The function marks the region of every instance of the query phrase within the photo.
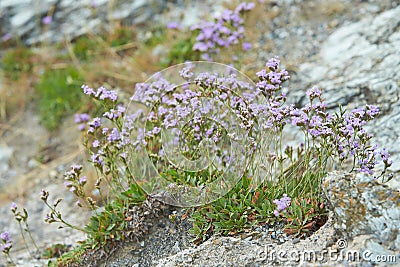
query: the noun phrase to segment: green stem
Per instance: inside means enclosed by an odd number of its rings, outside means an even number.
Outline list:
[[[20,221],[18,221],[20,232],[23,239],[23,240],[25,247],[27,250],[30,256],[33,258],[33,255],[29,249],[29,247],[27,243],[26,239],[24,235],[22,226]]]
[[[48,204],[46,200],[45,203],[54,213],[55,215],[56,213],[57,218],[59,221],[60,222],[73,229],[84,232],[85,233],[87,232],[84,229],[77,226],[72,225],[67,222],[66,221],[62,219],[61,214]]]
[[[17,266],[10,255],[8,254],[10,253],[7,253],[7,257],[8,257],[10,261],[13,266]]]
[[[37,253],[39,252],[39,249],[31,234],[31,232],[27,223],[25,223],[26,229],[31,240],[36,249]]]

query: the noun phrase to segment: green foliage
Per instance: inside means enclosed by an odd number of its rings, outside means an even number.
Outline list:
[[[74,249],[63,254],[54,262],[50,260],[47,265],[50,267],[69,266],[79,266],[81,259],[82,254],[86,251],[82,244],[81,245],[74,248]]]
[[[119,46],[130,43],[135,40],[135,35],[133,31],[133,30],[128,27],[124,26],[119,26],[121,27],[116,28],[114,32],[108,37],[108,40],[110,47],[114,47]]]
[[[195,242],[202,242],[213,234],[220,233],[225,235],[238,233],[257,224],[267,223],[272,225],[282,220],[286,223],[285,232],[297,235],[310,232],[311,230],[315,230],[321,220],[323,220],[326,212],[321,195],[311,195],[310,192],[317,192],[318,187],[317,183],[310,183],[311,177],[306,177],[303,183],[308,185],[308,189],[306,193],[298,188],[298,179],[293,179],[285,185],[284,183],[275,183],[267,181],[254,190],[251,189],[251,179],[243,177],[240,181],[228,194],[210,204],[196,209],[192,216],[193,226],[191,232],[195,237]],[[285,193],[292,196],[293,202],[283,216],[275,216],[273,213],[277,206],[273,202]]]
[[[196,41],[196,37],[197,35],[192,32],[190,36],[184,39],[179,40],[171,49],[169,52],[168,57],[162,62],[164,66],[167,66],[176,64],[183,63],[186,61],[196,61],[200,60],[200,53],[197,51],[193,51],[193,46]]]
[[[130,207],[141,204],[146,198],[145,192],[136,184],[131,184],[130,188],[108,204],[105,207],[104,211],[95,215],[90,218],[90,223],[85,227],[85,231],[88,236],[86,243],[86,246],[92,249],[107,244],[107,242],[124,240],[124,232],[127,228],[128,223],[126,213],[129,211]]]
[[[96,51],[97,49],[98,51],[99,46],[97,42],[91,38],[87,36],[83,36],[79,38],[78,38],[75,43],[73,47],[73,51],[74,53],[77,57],[78,58],[82,60],[86,60],[92,57]]]
[[[310,198],[304,199],[298,198],[293,200],[292,199],[292,204],[287,208],[287,212],[285,215],[287,223],[284,230],[287,233],[296,235],[305,234],[310,234],[324,223],[327,213],[325,206],[322,201],[315,198]]]
[[[167,32],[165,27],[155,27],[153,28],[148,31],[152,34],[144,41],[145,46],[152,48],[153,47],[164,42],[166,42],[165,41],[167,37]]]
[[[34,53],[28,48],[20,46],[6,53],[2,61],[2,67],[4,71],[6,76],[13,80],[17,80],[21,74],[31,71],[33,67],[34,63]]]
[[[70,247],[64,244],[56,243],[58,244],[54,244],[49,247],[47,247],[44,251],[42,255],[43,258],[48,259],[53,258],[57,258],[69,251]]]
[[[83,100],[81,91],[79,86],[82,82],[82,77],[76,69],[72,67],[67,67],[66,69],[50,70],[45,71],[36,87],[37,95],[37,101],[39,112],[41,116],[41,121],[48,130],[54,130],[59,126],[61,119],[79,109]]]
[[[199,186],[206,185],[216,180],[223,174],[215,170],[211,173],[206,169],[195,172],[188,171],[170,168],[164,172],[160,173],[161,177],[173,183],[184,184],[190,186]]]

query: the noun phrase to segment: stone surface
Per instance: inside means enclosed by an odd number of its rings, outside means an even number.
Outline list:
[[[21,38],[26,44],[31,44],[43,41],[54,42],[58,42],[62,41],[66,38],[72,38],[88,32],[97,32],[100,30],[108,29],[113,22],[117,20],[129,25],[135,25],[143,23],[151,18],[157,13],[161,12],[165,9],[166,1],[144,0],[127,1],[129,0],[120,1],[88,0],[80,1],[62,0],[58,1],[52,0],[6,0],[0,2],[0,18],[1,30],[3,34],[10,33]],[[44,25],[41,20],[48,15],[52,16],[52,22],[48,25]]]
[[[295,266],[306,266],[321,262],[317,259],[303,260],[302,256],[312,252],[325,262],[327,258],[322,259],[323,251],[335,244],[336,235],[332,225],[332,216],[329,216],[328,221],[310,237],[304,240],[280,243],[268,236],[261,237],[254,233],[254,237],[250,239],[246,235],[243,237],[226,237],[214,236],[199,246],[186,249],[172,256],[162,259],[157,262],[157,266],[219,266],[270,266],[274,265]],[[281,253],[293,253],[293,258],[289,254],[277,256]],[[333,262],[330,262],[330,267],[337,264]],[[295,254],[300,256],[297,261]]]
[[[9,162],[11,158],[13,153],[13,149],[10,147],[5,146],[1,145],[0,148],[0,175],[5,172],[8,171],[9,167]]]
[[[0,36],[10,33],[15,37],[17,36],[28,45],[40,42],[60,42],[66,39],[68,40],[86,33],[98,33],[102,31],[112,29],[114,22],[119,21],[125,25],[141,25],[146,24],[150,26],[155,23],[161,23],[165,25],[169,20],[180,21],[182,25],[189,26],[202,19],[197,10],[209,10],[215,12],[221,9],[221,5],[222,1],[204,1],[196,2],[157,0],[122,0],[118,1],[96,0],[84,0],[80,1],[62,0],[4,0],[0,2]],[[43,24],[42,19],[48,15],[52,16],[52,22],[48,25]],[[164,12],[169,12],[169,16],[162,16]]]
[[[10,173],[10,161],[14,151],[14,149],[10,147],[2,145],[0,145],[0,188],[5,181],[8,177],[12,176],[12,173]]]
[[[359,244],[364,244],[363,251],[368,250],[374,255],[400,255],[400,192],[380,183],[371,176],[360,174],[350,174],[342,172],[332,172],[323,181],[323,187],[327,198],[335,215],[335,228],[348,240],[352,242],[349,247],[354,248],[354,239]]]

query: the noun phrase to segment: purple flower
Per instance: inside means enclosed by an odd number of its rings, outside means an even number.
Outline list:
[[[50,16],[46,16],[42,18],[42,23],[46,25],[47,25],[51,24],[52,20],[52,17]]]
[[[291,198],[286,195],[288,194],[284,194],[282,198],[278,200],[279,199],[276,199],[272,202],[275,203],[277,206],[277,210],[279,211],[284,210],[289,206],[291,202]]]
[[[71,167],[71,169],[75,171],[79,171],[83,169],[81,168],[84,166],[77,164],[72,164]]]
[[[309,97],[311,101],[312,100],[321,96],[321,92],[320,89],[314,86],[314,87],[311,88],[313,89],[309,89],[306,93]]]
[[[278,56],[275,56],[275,57],[268,60],[266,64],[267,67],[270,68],[274,69],[275,71],[278,68],[280,61]]]
[[[84,113],[80,114],[75,114],[74,122],[77,123],[81,123],[89,121],[90,117],[87,113]]]
[[[86,127],[86,125],[84,124],[79,124],[78,127],[79,132],[80,131],[84,131]]]
[[[86,95],[92,96],[90,95],[95,95],[95,94],[94,90],[86,85],[82,85],[81,87]]]
[[[93,147],[95,148],[99,147],[100,143],[99,140],[94,140],[92,144]]]
[[[252,43],[244,42],[242,45],[243,50],[247,51],[251,49],[252,45],[250,44]]]
[[[107,139],[109,142],[113,142],[119,140],[120,140],[120,136],[117,128],[113,128],[111,132],[108,136]]]
[[[368,105],[366,106],[367,110],[366,112],[369,117],[369,119],[373,119],[374,117],[380,113],[380,112],[379,108],[373,105]]]
[[[176,22],[168,22],[167,24],[167,28],[172,29],[179,29],[181,27],[180,24],[179,24]]]
[[[244,36],[244,29],[243,25],[244,21],[241,15],[242,12],[250,10],[254,8],[254,3],[240,3],[234,11],[230,10],[223,10],[221,15],[215,18],[213,22],[203,22],[190,28],[193,30],[199,30],[199,33],[196,39],[196,42],[193,47],[193,50],[202,52],[202,59],[209,61],[211,61],[211,54],[217,54],[220,50],[220,48],[227,47],[233,44],[237,44]],[[251,44],[245,43],[243,45],[243,49],[247,51],[251,48]]]
[[[279,211],[278,210],[274,210],[273,214],[277,217],[279,216]]]
[[[10,241],[11,240],[10,237],[9,232],[7,231],[3,232],[0,234],[0,239],[1,239],[6,242]]]
[[[12,204],[11,202],[11,207],[9,208],[13,211],[17,209],[18,208],[17,203],[13,202]]]
[[[87,177],[86,176],[82,176],[79,180],[79,183],[83,185],[84,184],[86,183],[87,179]]]
[[[3,244],[0,245],[0,248],[2,252],[7,254],[11,248],[12,247],[12,243],[10,242]]]
[[[100,87],[98,90],[98,93],[101,93],[99,99],[101,100],[110,99],[112,101],[116,101],[118,97],[115,91],[106,90],[104,87]]]
[[[190,67],[187,67],[183,68],[183,69],[179,71],[180,76],[185,79],[188,80],[194,75],[192,71],[191,73],[191,69]]]
[[[245,3],[247,2],[243,2],[241,3],[237,6],[235,10],[236,12],[247,11],[254,9],[255,5],[255,3],[253,2]]]
[[[5,42],[11,39],[12,35],[9,33],[7,33],[2,36],[2,41]]]
[[[97,128],[101,126],[101,119],[98,117],[94,118],[89,124],[89,126],[91,126],[93,128]]]

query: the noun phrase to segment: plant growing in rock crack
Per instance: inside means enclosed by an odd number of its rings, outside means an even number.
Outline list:
[[[320,90],[315,87],[307,91],[308,103],[300,109],[288,104],[286,95],[283,91],[283,84],[290,78],[287,71],[279,68],[280,60],[276,57],[267,61],[266,68],[256,73],[259,79],[256,84],[241,80],[229,70],[227,76],[205,71],[198,73],[193,71],[195,64],[187,63],[179,72],[180,79],[187,81],[179,86],[164,78],[161,73],[154,82],[138,83],[132,100],[144,108],[131,110],[118,97],[116,92],[101,87],[95,90],[86,85],[82,87],[85,94],[103,103],[106,111],[99,117],[88,120],[87,115],[77,115],[77,123],[87,123],[88,129],[83,142],[90,154],[90,161],[96,169],[98,178],[94,186],[100,198],[96,199],[87,191],[88,179],[82,174],[82,165],[72,165],[70,170],[65,173],[65,185],[77,198],[76,206],[90,208],[94,213],[86,227],[74,226],[64,219],[58,207],[62,200],[58,199],[52,204],[48,201],[49,193],[43,189],[41,197],[50,210],[46,218],[47,223],[57,223],[86,233],[87,239],[74,252],[70,252],[59,261],[77,260],[87,250],[103,247],[109,251],[116,242],[131,239],[136,230],[131,218],[133,207],[145,201],[147,197],[153,197],[169,203],[187,207],[195,206],[191,219],[193,223],[192,233],[198,243],[214,233],[235,234],[257,224],[284,222],[286,232],[292,234],[311,233],[324,222],[325,208],[320,188],[322,177],[333,167],[342,168],[347,161],[351,162],[351,169],[372,174],[380,156],[384,164],[382,175],[391,164],[387,151],[370,145],[371,137],[363,128],[366,122],[376,117],[380,111],[375,106],[369,105],[362,109],[356,109],[348,113],[343,109],[333,114],[328,113]],[[292,131],[294,126],[303,133],[304,141],[294,146],[284,145],[287,127]],[[181,169],[180,161],[185,158],[200,165]]]
[[[321,179],[334,164],[338,163],[337,168],[343,168],[346,161],[353,163],[350,171],[355,170],[372,174],[379,156],[385,165],[381,176],[391,164],[387,151],[370,145],[371,136],[363,128],[366,122],[378,115],[379,111],[374,105],[368,105],[363,109],[356,109],[347,114],[343,109],[332,115],[328,113],[320,90],[315,87],[307,91],[309,102],[302,108],[296,108],[292,105],[286,104],[286,94],[282,92],[282,84],[289,79],[287,71],[279,69],[279,60],[276,56],[267,62],[267,68],[257,73],[259,80],[255,87],[239,81],[233,75],[226,78],[210,73],[201,73],[196,76],[187,67],[181,71],[181,76],[188,81],[188,86],[181,92],[176,91],[177,87],[162,79],[152,83],[137,84],[135,99],[153,107],[147,118],[146,129],[139,129],[139,139],[134,145],[144,144],[161,176],[172,185],[179,183],[195,186],[199,186],[216,181],[222,177],[226,167],[232,158],[238,161],[249,158],[241,181],[231,190],[226,190],[224,196],[212,203],[198,208],[193,215],[194,225],[193,232],[200,240],[215,232],[234,233],[257,223],[274,223],[280,220],[287,222],[286,233],[297,233],[310,232],[324,221],[325,210],[320,188]],[[214,155],[211,168],[195,172],[180,169],[169,162],[179,152],[192,160],[198,160],[203,154],[199,145],[204,140],[211,140],[220,146],[208,153]],[[236,136],[235,126],[242,129],[246,138],[234,140],[238,142],[246,140],[250,154],[228,154],[226,138]],[[304,141],[296,147],[287,146],[283,147],[286,127],[291,125],[299,129],[304,134]],[[285,193],[291,198],[285,206],[279,205]],[[242,88],[243,96],[237,94],[230,88]],[[169,136],[162,137],[163,130],[170,128]],[[198,91],[191,90],[190,84],[196,84]],[[172,147],[180,146],[180,151],[171,151]],[[175,128],[180,128],[180,132],[173,133]],[[268,138],[259,138],[264,134]],[[236,116],[231,117],[229,111]]]

